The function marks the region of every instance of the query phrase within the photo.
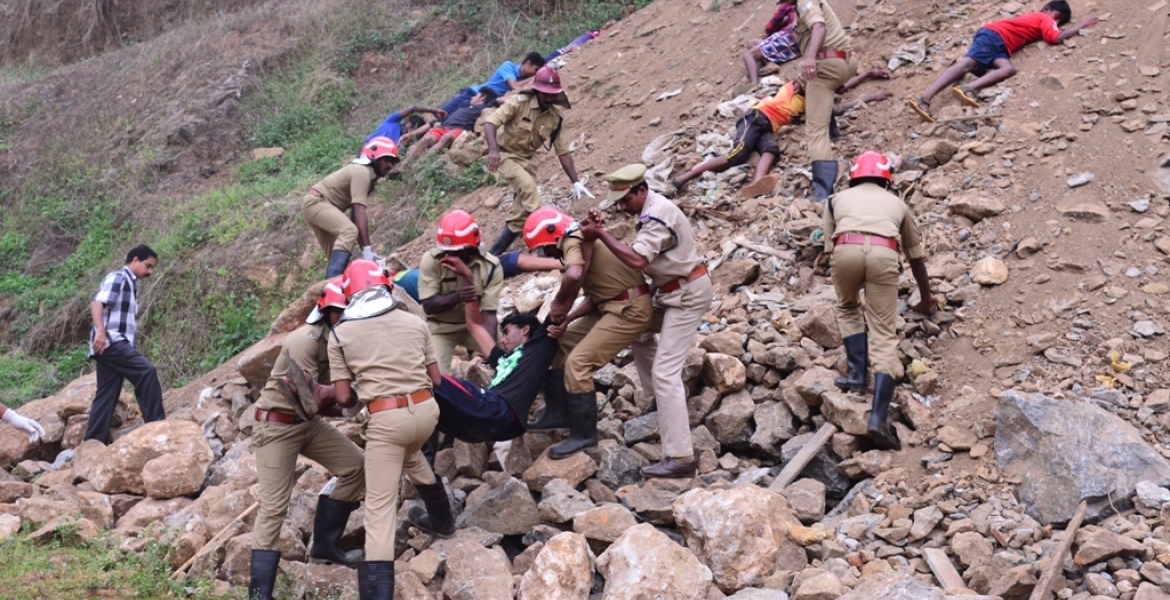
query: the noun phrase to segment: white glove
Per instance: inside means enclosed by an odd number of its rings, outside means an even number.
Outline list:
[[[8,409],[4,414],[2,419],[18,429],[28,432],[30,442],[37,442],[45,433],[43,427],[36,421],[22,416],[12,409]]]
[[[362,249],[362,259],[374,261],[382,258],[372,251],[372,246],[363,246]]]
[[[595,199],[595,197],[587,188],[582,182],[578,181],[573,184],[573,191],[575,199],[580,199],[582,194],[587,195],[591,199]]]

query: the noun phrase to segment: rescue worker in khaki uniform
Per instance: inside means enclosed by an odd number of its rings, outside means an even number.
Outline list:
[[[289,387],[285,382],[287,360],[291,358],[304,368],[310,381],[328,381],[327,336],[330,328],[339,321],[346,304],[341,277],[335,277],[326,284],[316,308],[305,324],[287,336],[267,382],[256,403],[254,431],[251,446],[256,456],[260,506],[252,530],[253,546],[248,600],[271,600],[280,554],[278,541],[296,479],[296,458],[301,454],[321,464],[339,478],[330,493],[318,497],[310,557],[349,566],[360,558],[348,556],[338,546],[350,514],[357,508],[365,492],[362,449],[316,414],[307,421],[299,417]],[[330,404],[334,398],[332,385],[321,385],[314,390],[318,404]]]
[[[581,227],[584,241],[599,240],[625,265],[642,271],[653,282],[655,322],[661,317],[660,339],[655,344],[654,325],[633,344],[633,354],[644,392],[657,398],[659,425],[665,460],[642,469],[643,477],[681,477],[693,475],[697,468],[688,420],[687,393],[682,377],[683,366],[703,316],[710,307],[713,296],[712,284],[695,244],[693,230],[685,214],[669,200],[649,190],[645,180],[646,166],[636,164],[625,167],[605,177],[611,187],[608,196],[624,212],[637,216],[637,234],[632,245],[623,244],[602,228],[602,215],[594,208]]]
[[[374,137],[364,144],[359,157],[312,186],[303,200],[302,213],[328,259],[325,279],[341,275],[349,261],[353,248],[360,246],[363,259],[374,260],[379,257],[372,252],[366,207],[375,188],[376,179],[386,176],[399,160],[397,144],[387,137]],[[352,219],[346,216],[345,211],[352,211]]]
[[[646,330],[654,313],[649,288],[641,272],[622,263],[606,245],[583,241],[576,221],[556,208],[545,206],[532,213],[525,223],[524,238],[530,252],[543,247],[545,255],[563,260],[565,269],[548,318],[555,324],[548,329],[550,337],[559,338],[559,349],[549,374],[551,394],[546,390],[546,411],[537,422],[529,424],[528,430],[569,428],[569,438],[549,450],[550,458],[561,459],[597,443],[597,409],[593,379],[594,374]],[[574,302],[582,289],[586,298],[574,307]]]
[[[895,380],[903,375],[896,351],[898,337],[895,328],[901,262],[898,253],[900,247],[907,256],[922,299],[916,310],[924,314],[936,313],[938,305],[930,290],[922,243],[918,228],[908,207],[886,188],[893,182],[890,160],[876,151],[866,151],[854,161],[850,170],[850,188],[831,197],[824,212],[824,252],[817,260],[822,267],[831,257],[832,277],[837,297],[837,319],[845,347],[849,372],[847,377],[836,379],[835,384],[843,390],[865,391],[869,364],[875,373],[872,406],[867,428],[869,437],[882,449],[901,449],[895,428],[888,423],[887,412],[894,393]],[[859,310],[861,289],[865,290],[865,315]]]
[[[479,249],[482,235],[473,217],[466,211],[455,209],[441,217],[436,237],[437,247],[423,256],[420,262],[418,280],[418,294],[434,344],[440,370],[445,374],[450,374],[452,357],[457,346],[473,351],[478,347],[466,324],[464,302],[478,300],[486,329],[497,339],[497,312],[504,279],[504,272],[499,260],[495,256],[482,254]],[[441,261],[447,257],[457,258],[471,270],[473,279],[462,286],[455,272],[442,266]]]
[[[801,78],[805,88],[806,104],[805,110],[806,136],[810,155],[814,200],[824,200],[831,196],[839,168],[833,156],[830,134],[836,90],[857,74],[857,62],[852,51],[851,41],[831,7],[825,0],[781,0],[781,4],[796,6],[797,18],[794,29],[801,51]]]
[[[431,392],[441,379],[429,331],[422,319],[395,306],[386,272],[373,261],[355,260],[345,271],[345,288],[348,304],[343,319],[329,335],[328,356],[337,404],[348,408],[359,402],[354,390],[356,384],[370,417],[364,427],[366,500],[364,526],[366,534],[364,561],[358,564],[359,597],[363,600],[392,600],[394,593],[394,558],[398,492],[404,472],[419,490],[429,513],[427,528],[448,535],[454,531],[454,521],[442,481],[435,476],[420,450],[438,423],[439,409]]]
[[[484,132],[488,150],[488,170],[493,173],[499,172],[512,188],[514,193],[512,212],[505,228],[490,248],[490,253],[497,256],[503,254],[522,231],[526,218],[542,204],[536,185],[536,164],[531,158],[543,146],[555,152],[565,173],[573,185],[574,198],[579,199],[582,193],[594,198],[583,183],[579,182],[568,143],[569,136],[563,129],[563,117],[556,106],[571,107],[561,86],[559,73],[553,68],[547,65],[540,68],[534,76],[531,91],[523,91],[488,117],[484,123]]]

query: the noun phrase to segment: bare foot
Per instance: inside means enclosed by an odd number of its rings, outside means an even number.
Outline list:
[[[689,181],[685,182],[680,182],[678,178],[671,178],[670,182],[674,189],[676,194],[682,192],[687,185],[688,185]]]
[[[879,69],[871,69],[866,73],[867,79],[879,79],[888,80],[891,76],[889,72],[885,70]]]

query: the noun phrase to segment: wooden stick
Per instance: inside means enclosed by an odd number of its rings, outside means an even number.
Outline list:
[[[943,550],[936,548],[928,548],[923,550],[924,559],[934,575],[944,589],[961,588],[966,588],[965,583]]]
[[[1081,524],[1087,509],[1087,502],[1082,500],[1077,511],[1066,529],[1063,537],[1050,558],[1050,562],[1044,569],[1042,576],[1030,595],[1029,600],[1043,600],[1047,598],[1063,563],[1065,555],[1069,552],[1075,535]]]
[[[171,579],[180,579],[180,577],[195,561],[205,550],[223,538],[228,531],[234,528],[250,515],[258,509],[259,503],[255,502],[232,521],[205,544],[189,559],[171,575]]]
[[[827,442],[837,430],[833,424],[826,422],[817,432],[783,468],[769,487],[773,491],[780,492],[795,480],[797,476]]]

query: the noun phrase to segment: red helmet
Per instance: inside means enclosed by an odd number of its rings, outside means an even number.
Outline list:
[[[378,136],[367,141],[363,146],[360,155],[371,163],[382,157],[388,156],[398,160],[398,147],[397,143],[388,137]]]
[[[567,231],[574,221],[571,217],[558,209],[550,206],[544,206],[531,213],[527,218],[524,225],[524,239],[529,250],[533,251],[540,247],[557,244],[565,235]]]
[[[559,74],[556,69],[548,65],[544,65],[534,75],[532,86],[536,91],[549,94],[559,94],[563,91]]]
[[[342,275],[343,281],[342,288],[347,301],[352,298],[354,294],[368,288],[378,285],[386,285],[388,289],[392,285],[384,269],[372,260],[359,259],[351,262]]]
[[[890,160],[884,155],[871,149],[863,153],[855,159],[850,169],[850,182],[862,178],[878,178],[886,180],[889,184],[893,182],[891,166]]]
[[[437,244],[440,249],[448,251],[454,251],[469,247],[478,247],[482,239],[482,235],[473,217],[466,211],[459,209],[455,209],[448,212],[440,219],[436,237]]]
[[[328,307],[332,307],[344,309],[347,303],[345,293],[343,289],[345,277],[341,275],[328,280],[322,292],[317,304],[317,310],[322,311]]]

